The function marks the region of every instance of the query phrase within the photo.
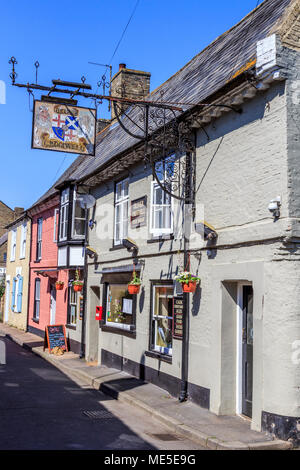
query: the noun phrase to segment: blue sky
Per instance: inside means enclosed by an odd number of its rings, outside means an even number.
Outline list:
[[[29,108],[29,99],[27,91],[10,85],[8,60],[13,55],[18,59],[17,80],[21,82],[35,82],[34,62],[38,60],[40,64],[38,82],[49,85],[54,78],[78,82],[83,74],[95,91],[104,69],[87,63],[91,61],[102,63],[109,62],[137,0],[93,0],[65,2],[54,2],[49,0],[9,1],[5,0],[1,3],[0,56],[0,79],[6,82],[6,104],[0,104],[1,168],[0,199],[11,207],[18,206],[28,208],[48,189],[76,157],[69,154],[31,149],[31,136],[32,114]],[[127,67],[151,72],[151,91],[166,80],[213,40],[240,20],[257,5],[257,0],[218,0],[211,2],[199,0],[140,0],[134,15],[112,62],[113,73],[117,72],[119,63],[126,63]],[[98,117],[107,117],[107,104],[99,108]],[[92,105],[88,100],[80,100],[80,106]],[[36,92],[35,97],[39,98],[40,94]]]

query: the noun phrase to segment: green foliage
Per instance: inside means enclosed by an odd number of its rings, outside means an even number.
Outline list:
[[[134,270],[132,279],[129,283],[129,285],[139,285],[141,284],[141,280],[138,275],[137,275],[135,271]]]
[[[175,280],[181,283],[183,283],[187,284],[190,282],[200,282],[201,280],[202,279],[196,276],[187,271],[184,271],[175,276]]]
[[[0,284],[0,299],[4,296],[5,292],[5,283],[4,279],[3,279]]]

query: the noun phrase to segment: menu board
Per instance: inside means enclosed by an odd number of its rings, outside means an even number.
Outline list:
[[[172,333],[174,338],[183,340],[183,321],[184,309],[183,298],[181,297],[174,297],[173,300],[173,331]]]
[[[64,325],[47,325],[45,329],[45,337],[44,348],[45,350],[45,344],[49,349],[50,353],[53,348],[58,347],[66,351],[68,351],[65,329]]]

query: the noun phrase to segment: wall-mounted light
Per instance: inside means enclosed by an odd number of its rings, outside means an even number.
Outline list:
[[[276,198],[271,200],[268,206],[268,209],[272,214],[275,219],[278,219],[280,216],[281,196],[277,196]]]

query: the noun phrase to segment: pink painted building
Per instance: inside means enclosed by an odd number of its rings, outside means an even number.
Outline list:
[[[57,270],[57,252],[58,254],[57,240],[59,207],[59,195],[55,196],[32,207],[29,212],[32,218],[32,228],[31,245],[30,268],[29,304],[28,315],[28,330],[35,333],[44,335],[45,326],[51,324],[67,324],[68,288],[68,270]],[[64,282],[64,289],[56,291],[55,281],[60,281]]]
[[[28,331],[43,336],[47,325],[56,324],[63,324],[66,328],[66,334],[69,348],[75,352],[81,352],[82,346],[82,326],[83,292],[75,292],[72,282],[76,277],[76,273],[83,280],[84,262],[83,252],[85,220],[85,214],[80,205],[80,199],[74,186],[69,179],[73,171],[77,169],[83,158],[79,157],[49,190],[27,211],[32,220],[29,286]],[[62,281],[63,285],[62,290],[57,290],[56,281]]]

